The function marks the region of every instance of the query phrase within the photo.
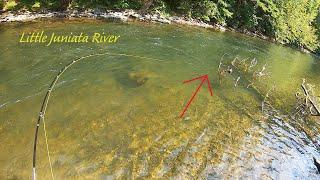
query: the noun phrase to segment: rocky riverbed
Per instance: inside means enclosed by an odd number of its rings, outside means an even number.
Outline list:
[[[112,11],[90,10],[81,11],[73,10],[69,10],[61,12],[53,12],[47,11],[41,12],[19,11],[15,13],[9,12],[3,13],[0,17],[0,23],[13,22],[23,22],[46,18],[67,18],[65,19],[83,18],[98,19],[105,20],[120,21],[124,22],[138,20],[138,21],[155,22],[167,24],[175,23],[176,24],[182,24],[207,28],[211,28],[218,29],[223,31],[227,30],[223,27],[218,25],[212,25],[196,19],[174,16],[164,16],[158,13],[152,14],[142,14],[137,12],[133,10],[117,11]]]

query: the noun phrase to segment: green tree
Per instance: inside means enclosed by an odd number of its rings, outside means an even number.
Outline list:
[[[170,10],[174,11],[180,14],[199,19],[201,19],[208,22],[210,21],[221,24],[225,24],[227,19],[231,17],[233,12],[229,11],[230,6],[228,2],[229,1],[219,0],[165,0],[166,3]]]
[[[289,0],[285,1],[269,0],[259,0],[258,4],[264,11],[266,13],[270,15],[270,21],[274,29],[274,36],[278,41],[310,49],[311,50],[315,50],[319,45],[316,33],[316,29],[313,24],[318,14],[320,2],[319,0]]]

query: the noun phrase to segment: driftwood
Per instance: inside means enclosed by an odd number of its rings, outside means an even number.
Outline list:
[[[234,81],[234,85],[235,89],[239,84],[241,80],[241,84],[244,84],[246,88],[251,88],[260,99],[263,99],[263,93],[256,87],[254,82],[257,80],[268,77],[269,73],[267,72],[266,71],[266,63],[262,68],[262,70],[255,70],[255,72],[253,68],[258,64],[258,61],[254,57],[251,61],[247,61],[249,60],[249,58],[241,59],[239,57],[235,57],[230,63],[223,63],[223,57],[227,54],[225,54],[221,57],[218,69],[219,84],[222,84],[222,80],[225,76],[230,75],[233,77]]]
[[[218,68],[219,82],[221,84],[224,77],[228,75],[235,76],[234,81],[234,87],[238,86],[240,81],[242,81],[242,84],[245,84],[247,88],[250,88],[255,91],[256,94],[263,98],[262,108],[264,112],[265,105],[272,105],[266,102],[266,98],[270,91],[270,89],[265,97],[262,97],[262,93],[255,85],[256,80],[260,81],[265,78],[269,77],[270,73],[267,70],[267,64],[263,65],[262,69],[254,70],[254,68],[259,62],[254,58],[250,61],[248,61],[248,58],[244,59],[240,59],[239,57],[235,57],[230,63],[223,63],[223,58],[225,54],[221,58],[220,63]],[[300,116],[303,117],[310,115],[315,116],[320,116],[320,105],[317,98],[314,94],[313,88],[311,84],[306,84],[304,79],[301,87],[304,93],[302,96],[299,92],[296,95],[298,99],[298,106],[296,107],[292,117]],[[273,109],[272,107],[269,109]]]
[[[301,85],[301,89],[302,87],[305,97],[305,105],[310,108],[310,114],[314,116],[320,116],[320,111],[319,104],[317,102],[316,97],[312,94],[308,93],[313,90],[311,89],[310,89],[310,85],[307,84],[306,86],[305,81],[305,79],[303,79],[303,83]],[[312,110],[316,111],[315,114]],[[309,106],[309,102],[310,104],[312,106]],[[309,88],[307,87],[308,86],[309,86]]]

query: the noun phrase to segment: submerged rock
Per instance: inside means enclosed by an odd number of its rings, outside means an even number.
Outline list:
[[[134,81],[137,85],[137,86],[141,86],[145,84],[148,80],[149,79],[148,77],[148,73],[144,72],[130,72],[128,75],[130,80]]]
[[[184,120],[184,121],[188,121],[191,120],[191,117],[187,116],[189,117],[185,117]]]
[[[158,77],[155,74],[155,73],[148,71],[136,71],[132,70],[134,71],[123,71],[115,72],[114,76],[117,81],[123,86],[127,88],[136,88],[146,84],[150,78],[154,77]]]
[[[313,157],[314,163],[314,164],[317,168],[319,174],[320,172],[320,163],[318,163],[318,161],[314,158],[316,157]]]

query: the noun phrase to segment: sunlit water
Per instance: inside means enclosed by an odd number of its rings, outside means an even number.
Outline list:
[[[52,93],[46,115],[46,124],[54,174],[56,179],[103,178],[150,178],[154,177],[173,178],[266,178],[290,178],[299,179],[305,177],[318,180],[319,176],[311,158],[320,158],[319,149],[314,145],[318,134],[317,118],[304,128],[309,134],[302,132],[283,118],[267,117],[261,111],[261,102],[268,89],[275,85],[276,89],[272,94],[274,106],[283,113],[289,112],[295,106],[295,94],[299,89],[303,78],[317,87],[319,95],[320,61],[312,56],[258,39],[227,32],[223,33],[203,29],[170,25],[130,23],[129,24],[85,21],[79,22],[48,21],[44,22],[0,25],[0,179],[30,179],[32,174],[32,155],[35,126],[45,93],[58,72],[68,63],[77,58],[91,54],[108,52],[125,54],[130,56],[93,56],[78,62],[62,75]],[[41,44],[19,44],[18,40],[21,32],[42,31],[64,34],[84,32],[88,33],[103,32],[122,35],[117,44],[54,44],[48,47]],[[260,94],[251,88],[246,88],[246,82],[241,78],[238,86],[234,87],[234,76],[227,76],[220,84],[217,72],[220,60],[225,53],[224,59],[231,61],[235,57],[257,59],[259,69],[267,62],[267,69],[271,76],[267,80],[256,83],[261,90]],[[39,135],[37,162],[38,179],[47,179],[51,178],[42,126]],[[205,84],[182,119],[178,116],[201,81],[185,84],[181,82],[208,73],[213,89],[212,98]],[[145,59],[133,56],[149,57],[155,59]]]

